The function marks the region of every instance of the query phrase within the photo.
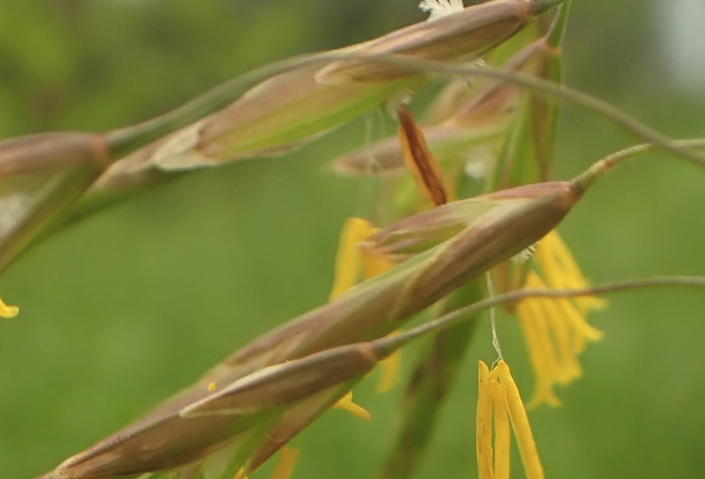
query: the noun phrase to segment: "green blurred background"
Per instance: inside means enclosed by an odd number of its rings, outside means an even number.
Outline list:
[[[365,188],[353,181],[337,179],[325,171],[326,161],[365,140],[364,120],[360,120],[291,155],[198,172],[116,206],[65,231],[24,256],[0,280],[1,297],[22,307],[20,317],[0,323],[0,479],[30,479],[130,421],[261,332],[327,300],[339,225],[366,200]],[[0,138],[51,130],[103,130],[136,122],[165,111],[216,84],[259,65],[294,54],[337,47],[379,35],[423,18],[412,0],[3,0],[0,6]],[[705,299],[701,292],[670,290],[613,295],[610,309],[592,317],[606,337],[584,354],[585,377],[559,393],[565,405],[556,410],[543,406],[530,414],[548,478],[702,477],[705,466]],[[567,83],[608,100],[668,134],[679,137],[705,136],[705,55],[698,32],[705,28],[701,0],[647,0],[598,1],[574,0],[566,47]],[[598,282],[660,274],[705,274],[705,172],[659,154],[616,170],[568,218],[560,228],[590,278]],[[371,411],[371,424],[333,410],[292,443],[303,450],[294,478],[374,478],[392,436],[400,387],[384,397],[373,394],[372,380],[356,389],[356,399]],[[460,381],[448,404],[418,478],[475,477],[474,418],[477,359],[492,360],[488,326],[480,326]],[[588,112],[565,108],[560,125],[557,177],[568,177],[602,155],[633,142],[627,135]],[[532,381],[516,326],[510,319],[500,326],[504,350],[526,397],[531,393]],[[517,460],[513,476],[524,477]]]

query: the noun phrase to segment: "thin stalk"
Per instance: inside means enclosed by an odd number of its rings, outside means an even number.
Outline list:
[[[373,55],[338,52],[329,52],[298,57],[272,64],[252,71],[219,86],[173,111],[136,125],[108,132],[106,138],[111,150],[115,156],[122,156],[163,136],[221,109],[236,99],[250,88],[271,77],[302,67],[327,64],[333,61],[354,60],[396,66],[419,73],[430,72],[443,75],[488,77],[518,84],[537,92],[560,99],[599,114],[638,138],[705,167],[705,155],[677,145],[671,139],[610,104],[591,95],[529,75],[486,67],[450,65],[441,62],[415,59],[401,56],[377,54]]]
[[[705,277],[679,276],[665,276],[611,283],[583,288],[559,290],[553,289],[521,289],[498,295],[461,308],[402,333],[390,337],[386,337],[372,342],[375,352],[382,358],[392,353],[415,339],[450,328],[467,320],[477,313],[490,308],[530,298],[568,298],[606,294],[629,290],[649,288],[672,287],[705,288]]]
[[[604,174],[612,168],[643,153],[647,153],[656,149],[655,144],[646,143],[632,146],[615,152],[599,160],[579,176],[572,181],[576,184],[580,184],[581,188],[586,189]],[[674,140],[672,144],[685,148],[705,148],[705,139],[686,139],[682,140]]]
[[[612,153],[603,159],[605,163],[606,167],[610,168],[641,153],[646,153],[652,151],[656,148],[654,144],[645,143],[632,146]],[[700,138],[696,139],[691,139],[675,140],[672,142],[685,148],[705,148],[705,139]]]

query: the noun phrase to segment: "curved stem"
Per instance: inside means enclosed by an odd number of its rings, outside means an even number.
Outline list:
[[[370,342],[379,357],[387,356],[413,340],[432,332],[436,332],[447,329],[472,317],[477,312],[500,305],[514,302],[529,298],[567,298],[602,294],[628,290],[657,287],[686,287],[705,288],[705,277],[675,276],[671,277],[659,277],[611,283],[586,288],[561,290],[551,289],[521,289],[494,296],[461,308],[405,332]]]
[[[591,95],[529,75],[486,67],[455,65],[434,61],[391,55],[370,55],[358,53],[336,51],[296,57],[254,70],[221,85],[168,113],[136,125],[106,133],[108,143],[115,156],[120,156],[221,109],[257,84],[270,78],[297,69],[312,66],[323,66],[334,61],[354,60],[400,67],[400,75],[407,74],[433,73],[450,76],[477,76],[493,78],[518,84],[538,93],[557,98],[592,111],[618,125],[636,137],[705,167],[705,155],[677,144],[671,139],[610,104]],[[352,80],[348,81],[364,81],[364,79]]]
[[[656,149],[655,145],[648,143],[635,145],[615,152],[595,162],[585,171],[572,180],[573,184],[585,191],[601,177],[613,167],[638,155]],[[685,139],[681,140],[672,140],[672,145],[684,148],[705,148],[705,139]]]

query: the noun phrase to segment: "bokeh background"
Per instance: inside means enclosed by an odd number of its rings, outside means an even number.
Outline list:
[[[259,333],[327,300],[338,229],[366,198],[361,185],[325,172],[326,161],[365,140],[364,118],[290,155],[194,173],[89,218],[37,247],[10,268],[0,280],[1,297],[22,308],[19,318],[0,322],[0,478],[31,479],[138,416]],[[332,48],[363,40],[423,19],[413,0],[3,0],[0,6],[0,138],[51,130],[103,130],[133,123],[168,110],[216,84],[265,63],[299,53]],[[558,393],[565,403],[560,409],[537,408],[531,418],[548,478],[700,478],[705,467],[705,297],[698,291],[664,290],[613,295],[610,308],[592,319],[607,335],[584,354],[584,378]],[[701,0],[574,0],[566,43],[567,83],[608,100],[674,137],[705,137],[705,53],[700,33],[705,26]],[[620,168],[598,185],[560,228],[590,278],[597,282],[662,274],[705,274],[705,172],[657,154]],[[373,413],[370,424],[333,410],[292,443],[303,451],[294,478],[374,478],[394,433],[396,405],[401,387],[382,397],[374,394],[371,380],[356,389],[356,399]],[[474,439],[476,360],[493,360],[487,324],[481,325],[418,478],[475,478]],[[560,125],[556,176],[566,178],[601,156],[634,142],[625,133],[588,112],[565,108]],[[500,327],[504,348],[525,396],[531,393],[532,381],[515,323],[507,321]],[[517,460],[513,477],[524,477]]]

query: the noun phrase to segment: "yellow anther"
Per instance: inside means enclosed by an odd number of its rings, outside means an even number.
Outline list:
[[[494,442],[494,475],[495,479],[509,479],[510,471],[510,422],[507,410],[506,397],[503,384],[498,381],[493,379],[490,383],[493,398]]]
[[[392,267],[393,263],[383,257],[361,253],[360,261],[362,262],[363,274],[364,278],[371,278],[380,274],[386,271]]]
[[[582,288],[589,286],[588,282],[584,277],[575,259],[567,246],[558,233],[554,229],[542,239],[537,246],[534,255],[548,286],[557,289]],[[586,314],[590,311],[604,308],[606,304],[605,300],[592,296],[584,296],[573,300],[582,314]]]
[[[297,449],[293,449],[283,445],[279,452],[278,459],[271,475],[269,479],[288,479],[292,476],[295,465],[298,458],[299,452]]]
[[[341,231],[335,266],[335,274],[334,283],[330,295],[330,299],[334,299],[355,285],[361,276],[359,269],[362,263],[358,246],[361,242],[377,230],[371,223],[363,219],[351,217],[346,220]]]
[[[490,373],[485,363],[481,361],[479,363],[479,379],[477,409],[476,422],[476,449],[479,479],[490,479],[494,478],[492,439],[493,400],[491,387],[489,385],[490,379],[489,377]]]
[[[530,298],[520,302],[516,309],[529,351],[529,355],[536,381],[536,387],[530,406],[532,407],[543,402],[553,406],[561,404],[553,392],[553,385],[558,384],[566,385],[581,375],[581,368],[577,357],[584,349],[586,341],[596,341],[602,337],[602,333],[590,325],[571,300],[563,298]],[[552,285],[547,284],[533,271],[528,273],[524,287],[531,289],[545,289]]]
[[[0,317],[9,318],[15,317],[19,312],[19,308],[16,306],[12,306],[6,305],[0,298]]]
[[[509,479],[510,471],[510,423],[518,445],[527,479],[543,479],[544,475],[525,409],[517,388],[504,361],[500,360],[491,372],[483,361],[479,361],[479,381],[476,430],[476,447],[478,467],[478,478],[483,479]]]
[[[508,365],[503,361],[499,361],[498,366],[500,378],[505,394],[507,407],[524,467],[527,479],[544,479],[544,474],[536,446],[525,409],[517,387],[510,373]]]
[[[352,391],[349,391],[348,393],[335,403],[332,407],[334,408],[346,410],[355,416],[368,421],[371,420],[371,416],[369,412],[357,404],[354,403],[352,399]]]

